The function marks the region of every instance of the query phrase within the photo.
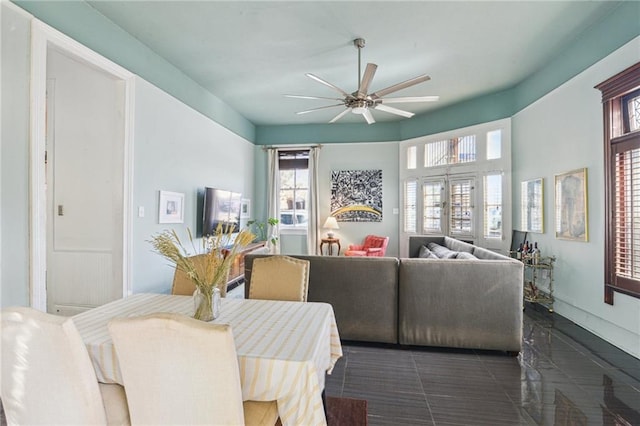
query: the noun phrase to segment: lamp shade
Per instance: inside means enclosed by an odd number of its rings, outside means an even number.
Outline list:
[[[335,217],[329,216],[326,220],[324,224],[323,228],[327,229],[330,231],[326,234],[329,238],[333,238],[334,236],[333,230],[335,229],[339,229],[339,227],[337,221]]]
[[[339,227],[337,221],[335,217],[330,216],[330,217],[327,218],[324,224],[323,228],[328,229],[339,229]]]

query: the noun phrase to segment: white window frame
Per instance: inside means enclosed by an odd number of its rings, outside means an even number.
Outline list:
[[[470,235],[452,235],[448,233],[448,224],[442,235],[449,235],[508,255],[512,226],[511,165],[511,119],[507,118],[464,128],[402,141],[399,145],[400,206],[404,206],[404,196],[405,182],[411,179],[419,179],[416,232],[405,232],[404,211],[400,212],[401,223],[399,228],[400,256],[408,256],[408,239],[410,235],[424,235],[423,227],[422,182],[444,177],[449,181],[456,178],[473,176],[475,180],[473,202],[474,207],[472,231]],[[407,164],[407,149],[415,146],[417,158],[424,159],[424,147],[427,143],[472,135],[476,135],[476,161],[471,162],[428,167],[424,167],[424,161],[418,161],[416,169],[408,169]],[[484,234],[484,175],[502,173],[502,234],[501,238],[491,237],[487,238]],[[488,132],[501,130],[501,158],[487,160],[487,142]],[[448,202],[448,187],[446,197]],[[448,216],[444,220],[450,220]]]

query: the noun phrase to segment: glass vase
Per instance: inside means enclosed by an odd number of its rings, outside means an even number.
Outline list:
[[[211,287],[203,288],[197,287],[193,295],[195,311],[193,318],[204,321],[211,321],[215,319],[220,315],[221,299],[220,291],[218,287]]]

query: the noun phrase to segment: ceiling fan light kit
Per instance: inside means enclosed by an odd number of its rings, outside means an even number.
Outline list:
[[[320,110],[342,106],[346,108],[332,119],[328,123],[336,122],[350,111],[354,114],[363,116],[369,125],[375,123],[371,110],[373,109],[408,118],[414,117],[414,113],[385,105],[385,104],[398,103],[432,102],[438,100],[439,96],[416,96],[392,98],[382,98],[391,93],[422,83],[431,79],[425,74],[388,87],[373,93],[369,94],[369,87],[375,75],[377,64],[368,63],[361,79],[361,50],[365,45],[365,40],[357,37],[353,42],[358,51],[358,89],[350,94],[342,89],[311,73],[305,74],[310,78],[338,92],[343,97],[339,98],[322,97],[303,95],[284,95],[287,97],[303,99],[323,99],[339,101],[340,103],[297,112],[297,114],[305,114]]]

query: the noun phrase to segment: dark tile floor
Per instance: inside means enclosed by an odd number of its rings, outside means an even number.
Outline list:
[[[338,362],[332,375],[327,378],[326,395],[359,398],[368,400],[368,421],[372,425],[640,425],[640,360],[623,352],[557,314],[549,314],[544,308],[528,304],[525,310],[523,352],[516,358],[500,352],[366,345],[344,343],[343,348],[344,356]]]
[[[339,360],[332,375],[327,377],[326,395],[359,398],[368,400],[369,425],[475,425],[640,425],[640,360],[623,352],[560,316],[533,305],[527,305],[524,318],[523,351],[517,358],[500,352],[422,348],[405,348],[344,343],[344,357]],[[6,424],[0,405],[0,426]]]

